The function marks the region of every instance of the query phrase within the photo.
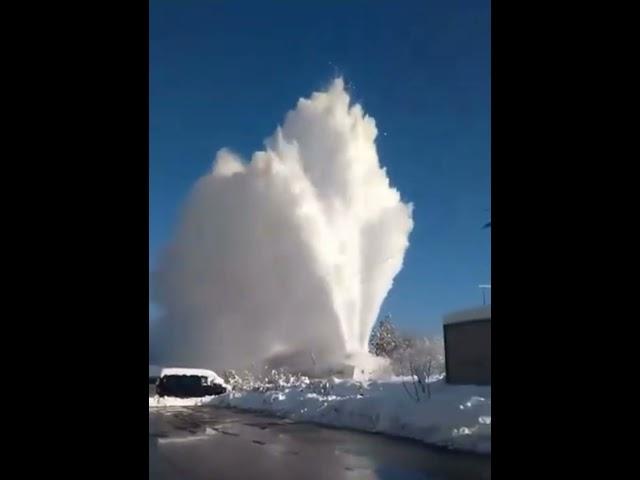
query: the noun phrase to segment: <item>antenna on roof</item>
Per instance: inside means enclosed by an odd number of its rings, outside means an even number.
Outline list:
[[[478,286],[481,290],[482,291],[483,305],[486,305],[486,296],[485,294],[487,289],[491,289],[491,285],[490,284],[488,285],[480,285]]]
[[[491,228],[491,220],[490,220],[486,223],[485,223],[483,227],[482,228],[482,229]],[[489,209],[484,210],[488,212],[491,210]]]

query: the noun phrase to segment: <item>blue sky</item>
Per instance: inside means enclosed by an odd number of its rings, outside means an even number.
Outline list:
[[[443,312],[482,303],[478,284],[490,283],[490,230],[480,229],[490,216],[490,2],[486,0],[454,1],[417,0],[413,1],[353,0],[194,1],[150,0],[150,115],[150,205],[149,230],[150,270],[155,265],[159,251],[169,239],[181,205],[193,183],[210,169],[216,151],[226,145],[246,158],[256,151],[300,98],[326,86],[335,75],[343,75],[354,100],[375,118],[380,134],[377,143],[380,160],[404,200],[414,203],[414,227],[404,265],[380,313],[391,313],[399,327],[428,333],[439,332]]]

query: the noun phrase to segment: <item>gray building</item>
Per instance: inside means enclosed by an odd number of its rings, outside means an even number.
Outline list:
[[[455,312],[445,315],[443,323],[445,348],[446,378],[447,383],[458,384],[491,385],[491,305]]]

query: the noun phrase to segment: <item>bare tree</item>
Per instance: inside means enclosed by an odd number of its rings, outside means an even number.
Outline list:
[[[442,337],[418,337],[400,334],[388,314],[375,325],[369,340],[369,349],[372,354],[390,359],[393,372],[404,377],[402,384],[409,397],[418,402],[423,399],[431,399],[431,382],[444,372],[444,343]]]
[[[438,339],[419,338],[417,339],[408,339],[403,343],[404,347],[394,358],[398,370],[404,377],[408,376],[413,387],[412,391],[407,385],[405,379],[403,379],[403,386],[408,395],[414,400],[418,402],[426,398],[427,400],[431,398],[431,383],[437,375],[441,374],[444,370],[444,355],[442,342]]]

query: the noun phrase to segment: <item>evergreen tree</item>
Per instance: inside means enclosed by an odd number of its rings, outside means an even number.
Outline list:
[[[384,357],[391,358],[394,353],[400,346],[400,337],[396,328],[391,321],[391,316],[387,315],[377,323],[372,331],[369,342],[369,351],[374,355]]]

